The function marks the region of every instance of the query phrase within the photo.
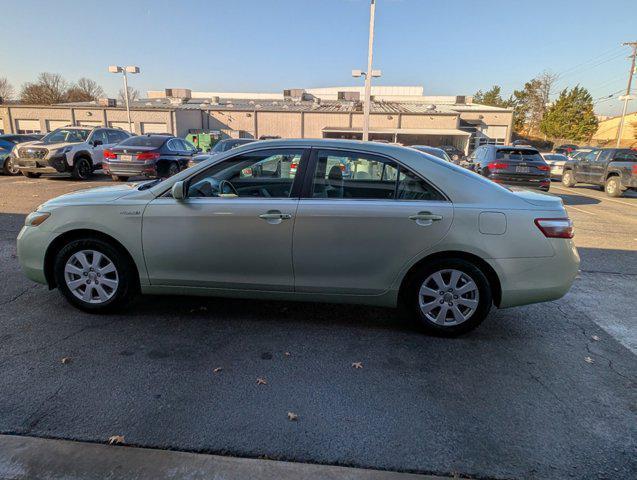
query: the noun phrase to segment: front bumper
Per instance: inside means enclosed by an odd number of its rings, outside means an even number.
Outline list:
[[[45,253],[50,242],[51,233],[38,227],[28,226],[23,226],[17,238],[17,252],[20,265],[27,278],[38,283],[47,284],[44,268]]]
[[[558,179],[562,177],[563,173],[564,166],[562,165],[552,165],[550,171],[551,178],[558,178]]]
[[[63,173],[69,171],[65,154],[60,154],[47,159],[24,157],[19,157],[15,159],[15,163],[19,170],[24,172],[39,173]]]

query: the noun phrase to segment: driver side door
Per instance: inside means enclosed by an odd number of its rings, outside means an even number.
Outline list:
[[[187,181],[187,197],[177,201],[168,192],[152,201],[145,210],[143,218],[143,249],[149,278],[152,285],[193,287],[237,290],[292,291],[294,286],[292,262],[292,238],[302,179],[290,165],[306,164],[307,150],[302,148],[271,148],[242,153],[212,165]]]

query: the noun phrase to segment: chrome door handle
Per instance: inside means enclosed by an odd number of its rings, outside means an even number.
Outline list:
[[[433,214],[430,212],[425,211],[421,212],[417,213],[419,214],[409,216],[410,221],[411,220],[418,221],[439,221],[443,219],[444,218],[440,215]]]
[[[261,214],[260,213],[259,218],[267,220],[281,220],[290,219],[292,218],[292,214],[277,212],[269,212],[267,213]]]

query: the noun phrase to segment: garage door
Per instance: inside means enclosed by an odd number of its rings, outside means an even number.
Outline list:
[[[167,125],[165,123],[161,123],[141,122],[141,129],[143,134],[150,133],[168,133]]]
[[[47,131],[50,132],[58,128],[61,128],[70,125],[71,122],[66,120],[47,120],[46,123],[47,127]]]
[[[41,129],[39,120],[16,119],[16,125],[17,133],[19,134],[36,133],[40,133]]]
[[[112,121],[110,122],[109,123],[109,127],[114,128],[119,128],[123,130],[128,132],[129,130],[129,126],[128,122],[118,122]],[[133,122],[131,125],[132,131],[129,132],[131,133],[135,133],[135,125]]]
[[[102,122],[100,121],[80,121],[78,122],[79,126],[96,127],[102,126]]]

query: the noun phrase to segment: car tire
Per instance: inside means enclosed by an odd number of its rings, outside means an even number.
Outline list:
[[[6,175],[14,176],[19,174],[20,172],[19,168],[17,166],[14,161],[14,159],[10,156],[8,156],[5,160],[3,168],[3,173]]]
[[[129,177],[127,176],[111,175],[112,180],[115,182],[121,181],[125,182],[128,181]]]
[[[41,174],[42,173],[28,172],[24,172],[23,174],[28,178],[40,178]]]
[[[567,170],[563,172],[562,177],[562,184],[566,187],[570,188],[575,186],[576,183],[574,177],[573,173],[571,170]]]
[[[607,178],[604,189],[606,194],[611,197],[621,197],[622,193],[623,193],[621,183],[621,179],[617,176],[612,176]]]
[[[469,332],[481,324],[491,309],[493,301],[492,289],[486,276],[477,266],[467,260],[450,258],[431,261],[418,270],[407,283],[401,295],[401,303],[404,310],[410,312],[410,316],[417,319],[423,330],[427,333],[439,336],[453,337]]]
[[[69,302],[78,309],[89,312],[105,312],[112,311],[125,305],[133,298],[138,289],[138,277],[135,267],[129,257],[118,248],[103,240],[94,238],[72,240],[59,251],[54,260],[53,271],[58,289]]]
[[[79,180],[85,180],[89,178],[92,174],[93,169],[91,161],[85,157],[80,157],[75,159],[72,172],[72,178]]]
[[[174,162],[171,162],[168,167],[166,173],[166,177],[170,177],[179,173],[180,169],[178,163]]]

